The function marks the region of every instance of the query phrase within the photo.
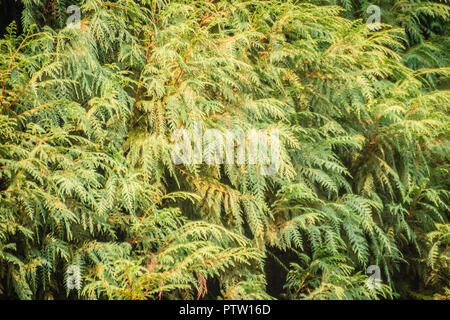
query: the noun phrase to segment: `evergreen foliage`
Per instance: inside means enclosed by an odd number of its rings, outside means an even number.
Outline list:
[[[65,0],[23,0],[22,20],[11,23],[0,43],[0,296],[27,299],[77,298],[88,299],[273,299],[390,299],[395,298],[446,299],[450,298],[449,155],[449,72],[448,1],[369,1],[157,0],[83,0],[76,3]],[[261,175],[260,164],[175,164],[171,158],[174,131],[181,128],[192,130],[199,121],[205,129],[215,129],[224,134],[230,129],[279,131],[281,144],[279,171],[273,175]],[[266,264],[273,260],[287,277],[278,276],[284,290],[277,296],[270,295]],[[80,265],[83,288],[75,293],[66,287],[68,265]],[[369,265],[380,266],[383,283],[378,289],[368,287],[366,270]],[[381,25],[375,29],[366,24],[368,6],[374,4],[381,8]],[[66,26],[69,5],[81,6],[80,29]],[[212,283],[219,283],[217,293],[209,289]],[[19,23],[25,32],[17,33]]]

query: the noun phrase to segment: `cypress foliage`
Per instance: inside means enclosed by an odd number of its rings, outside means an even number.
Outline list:
[[[375,299],[386,298],[449,299],[449,195],[449,56],[448,19],[450,12],[446,1],[378,1],[382,22],[376,29],[367,24],[369,1],[325,1],[199,0],[85,0],[75,3],[64,0],[23,0],[22,20],[11,23],[0,41],[0,296],[27,299],[66,297],[88,299],[198,299],[207,297],[225,299]],[[240,163],[173,162],[175,132],[183,128],[192,132],[200,122],[203,130],[213,129],[224,137],[231,130],[279,132],[279,161],[276,174],[264,174],[262,163],[247,161]],[[277,297],[270,296],[266,265],[269,260],[286,274]],[[66,284],[70,265],[80,266],[82,287],[74,294]],[[73,4],[81,8],[79,28],[67,27],[67,8]],[[382,285],[369,287],[367,268],[373,264],[381,270]],[[217,292],[207,291],[213,281],[219,284]],[[206,144],[204,152],[213,152],[214,146]],[[19,23],[25,31],[16,32]]]

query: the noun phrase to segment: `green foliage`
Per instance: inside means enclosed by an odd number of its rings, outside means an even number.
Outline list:
[[[335,1],[335,5],[317,1],[234,1],[82,0],[80,29],[66,27],[68,1],[25,1],[22,22],[26,32],[18,35],[13,22],[0,42],[0,295],[25,299],[65,297],[88,299],[198,299],[208,297],[224,299],[270,299],[265,264],[270,258],[287,271],[282,295],[291,299],[389,299],[393,298],[446,299],[449,291],[449,160],[448,27],[449,6],[438,1],[380,1],[382,25],[376,30],[366,25],[368,1]],[[173,131],[179,128],[193,129],[195,122],[201,122],[204,130],[252,129],[277,130],[280,134],[280,164],[276,175],[261,175],[260,164],[174,164],[171,158]],[[81,267],[82,289],[74,296],[66,286],[66,267],[73,264]],[[368,265],[379,265],[384,282],[378,290],[366,286]],[[217,293],[207,289],[214,281],[220,284]]]
[[[301,253],[299,257],[304,267],[294,263],[291,264],[291,269],[288,274],[286,286],[290,293],[292,298],[300,298],[312,300],[334,300],[373,299],[377,299],[380,297],[386,299],[393,298],[391,288],[386,285],[380,285],[380,288],[371,288],[366,285],[366,277],[360,273],[353,274],[353,268],[346,263],[347,258],[331,251],[326,248],[322,248],[318,253],[313,255],[312,259],[308,256]]]

